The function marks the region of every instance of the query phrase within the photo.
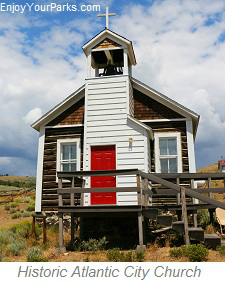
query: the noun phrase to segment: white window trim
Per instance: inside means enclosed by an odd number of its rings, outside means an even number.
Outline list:
[[[56,170],[57,172],[60,171],[60,161],[61,145],[64,144],[77,143],[77,171],[81,170],[80,169],[80,158],[81,152],[80,143],[80,139],[78,138],[74,139],[58,139],[57,142],[57,155],[56,166]],[[58,182],[58,178],[56,175],[56,182]]]
[[[179,132],[165,132],[163,133],[154,133],[155,137],[155,172],[157,173],[161,173],[160,165],[160,161],[159,156],[160,158],[159,145],[159,138],[176,138],[177,142],[177,167],[178,173],[182,173],[182,157],[181,138],[181,133]]]

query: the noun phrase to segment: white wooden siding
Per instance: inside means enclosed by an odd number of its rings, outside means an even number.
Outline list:
[[[130,81],[129,76],[120,76],[118,77],[106,77],[90,79],[86,80],[86,84],[85,103],[86,107],[85,124],[85,135],[84,139],[85,143],[84,148],[84,170],[90,170],[90,160],[91,146],[98,145],[116,145],[116,169],[128,169],[137,168],[146,172],[146,167],[145,165],[147,157],[145,150],[145,130],[127,120],[127,115],[133,113],[133,93]],[[125,193],[117,193],[117,205],[132,205],[137,204],[137,194],[124,192]],[[118,187],[136,187],[136,176],[117,176],[116,180]],[[90,205],[90,195],[86,194],[85,197],[85,205]],[[86,183],[87,187],[90,187],[90,179],[87,179]],[[129,143],[129,138],[133,139],[133,143]]]

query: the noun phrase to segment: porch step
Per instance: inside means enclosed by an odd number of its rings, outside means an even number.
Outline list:
[[[188,231],[190,238],[194,239],[198,241],[204,241],[204,230],[201,228],[188,228]],[[184,222],[182,221],[176,221],[178,222],[173,222],[172,225],[172,229],[180,233],[184,233]]]
[[[148,210],[144,210],[143,212],[143,216],[148,218],[149,219],[156,220],[158,215],[158,209],[150,209]]]
[[[184,222],[182,221],[176,221],[178,222],[173,222],[172,225],[172,229],[178,232],[183,233],[184,231]]]
[[[165,226],[171,226],[172,224],[172,216],[170,215],[158,215],[157,218],[157,223],[160,224],[164,225]]]
[[[199,242],[204,241],[204,230],[201,228],[188,228],[188,233],[190,237],[191,238],[196,240],[199,241]]]
[[[217,246],[221,246],[222,244],[221,239],[222,238],[215,234],[205,234],[204,237],[204,241],[205,245],[210,247],[214,249],[216,249]]]

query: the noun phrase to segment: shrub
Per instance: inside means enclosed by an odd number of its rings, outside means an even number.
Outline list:
[[[13,213],[11,217],[12,219],[16,219],[21,217],[21,213],[16,213],[18,212],[14,213]]]
[[[23,211],[21,215],[23,216],[21,217],[30,217],[30,212],[28,211]]]
[[[141,252],[136,252],[135,256],[136,256],[135,260],[139,262],[143,262],[145,259],[145,253]]]
[[[208,251],[206,247],[205,246],[201,244],[196,244],[198,245],[190,245],[183,249],[185,253],[188,257],[190,262],[199,262],[207,260],[208,255]]]
[[[15,239],[15,235],[10,230],[2,229],[0,231],[0,245],[6,246],[4,245],[6,245],[13,239]]]
[[[92,251],[103,250],[108,242],[104,236],[103,238],[98,240],[94,239],[89,239],[89,241],[82,241],[81,244],[81,250],[84,251]]]
[[[26,209],[28,211],[34,211],[35,209],[35,201],[30,201],[30,203]]]
[[[5,205],[5,210],[10,210],[10,205],[8,204],[9,205]]]
[[[141,252],[134,252],[130,251],[128,252],[120,251],[120,249],[118,248],[114,248],[107,251],[106,254],[108,261],[117,262],[125,262],[144,261],[145,257],[145,254]]]
[[[25,243],[22,241],[17,240],[13,240],[10,244],[8,244],[6,248],[7,252],[7,253],[11,254],[15,256],[19,256],[21,253],[21,251],[25,249]]]
[[[1,247],[0,249],[0,263],[2,261],[3,257],[3,252]]]
[[[48,261],[47,258],[44,257],[43,254],[42,250],[37,248],[32,248],[28,250],[27,259],[28,262],[46,262]]]
[[[225,256],[225,246],[219,246],[215,249],[221,254],[219,255]]]
[[[13,202],[9,204],[10,208],[15,208],[19,207],[19,204],[15,202]]]
[[[22,203],[30,203],[32,200],[33,199],[29,196],[25,196],[27,197],[23,197],[21,200]]]
[[[182,249],[180,248],[173,248],[175,249],[170,249],[169,253],[171,257],[177,257],[175,258],[181,257],[185,254],[184,253]]]
[[[205,229],[206,226],[210,224],[210,216],[208,210],[204,209],[200,210],[199,209],[197,214],[198,216],[198,220],[201,226]]]

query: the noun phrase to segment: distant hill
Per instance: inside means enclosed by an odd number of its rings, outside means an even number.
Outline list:
[[[218,164],[217,162],[213,164],[205,167],[198,170],[196,171],[199,173],[219,173],[220,171],[218,169]]]

